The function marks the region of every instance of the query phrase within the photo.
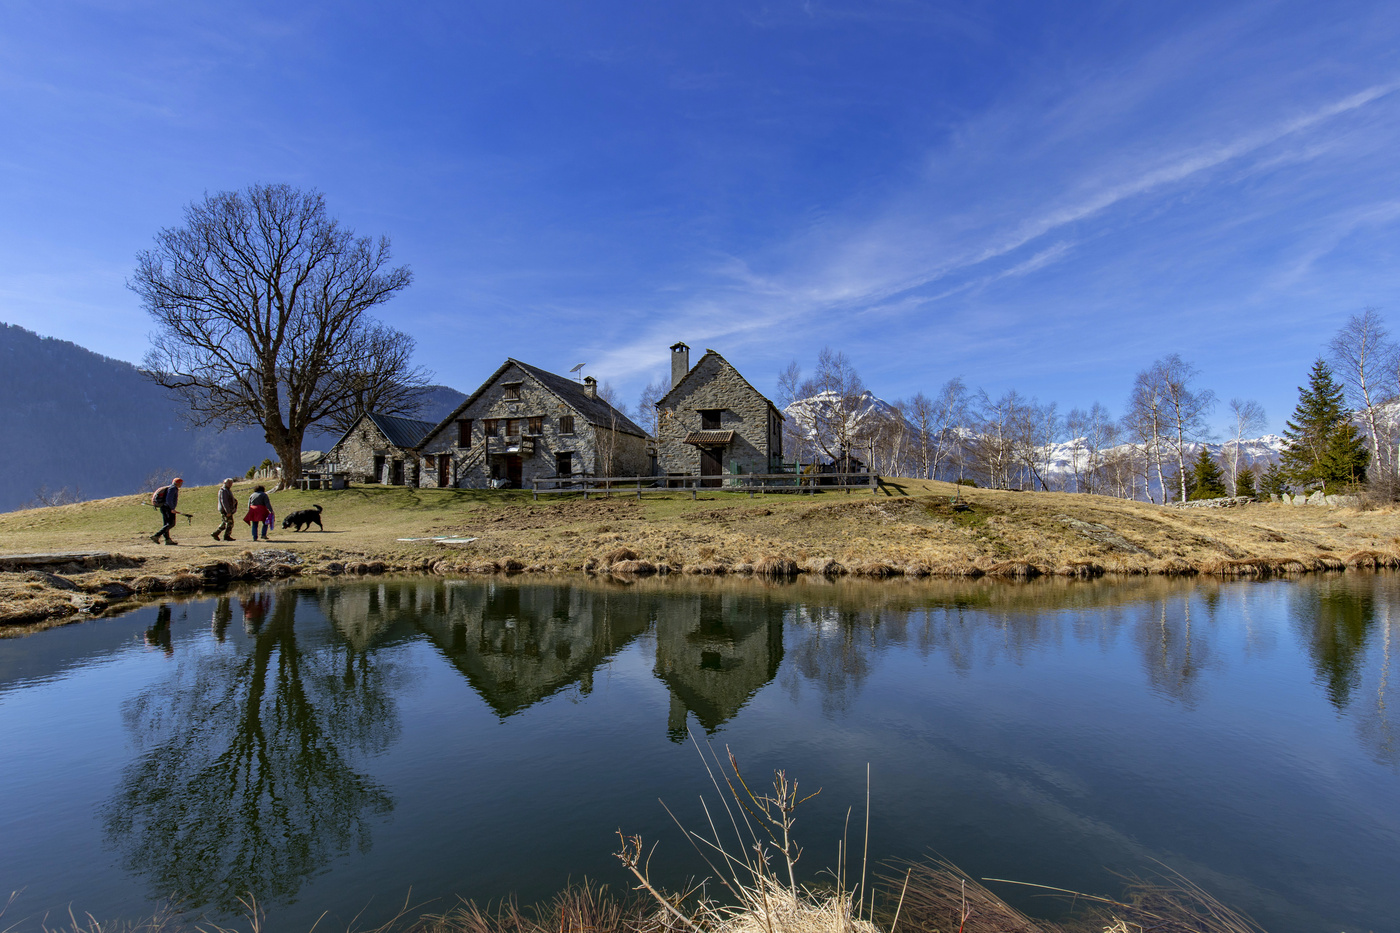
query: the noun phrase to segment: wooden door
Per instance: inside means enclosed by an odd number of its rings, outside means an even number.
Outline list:
[[[700,450],[700,472],[702,477],[719,477],[723,472],[723,468],[721,456],[721,450],[713,448],[703,447]],[[716,479],[703,479],[701,485],[707,487],[717,487],[721,485],[720,480]]]
[[[523,459],[519,456],[506,456],[505,461],[507,478],[510,488],[520,488],[522,483],[523,467]]]
[[[396,485],[403,485],[404,479],[404,462],[399,459],[392,460],[391,471],[391,484]]]
[[[438,471],[437,485],[441,488],[445,488],[449,486],[450,482],[450,477],[451,457],[445,455],[439,455],[437,463]]]

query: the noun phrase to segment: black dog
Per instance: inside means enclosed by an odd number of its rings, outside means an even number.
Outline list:
[[[299,510],[288,515],[283,521],[281,526],[284,530],[295,525],[295,529],[298,533],[303,530],[303,526],[308,529],[314,523],[321,531],[325,531],[321,521],[322,506],[314,504],[311,509]]]

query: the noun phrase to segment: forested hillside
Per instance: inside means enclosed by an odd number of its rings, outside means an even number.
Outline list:
[[[181,405],[131,364],[102,356],[67,341],[41,337],[20,327],[0,323],[0,510],[12,510],[33,501],[41,489],[53,494],[65,489],[85,500],[139,491],[154,473],[183,475],[190,484],[208,484],[228,475],[239,475],[273,454],[260,429],[221,430],[190,428],[181,418]],[[440,419],[465,396],[447,387],[433,387],[421,419]],[[324,448],[334,442],[335,436],[322,435],[306,439],[308,449]]]

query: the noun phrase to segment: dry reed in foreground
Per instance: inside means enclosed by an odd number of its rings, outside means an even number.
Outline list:
[[[783,770],[775,771],[769,789],[751,789],[733,753],[727,749],[727,770],[708,746],[694,742],[720,798],[714,813],[703,799],[709,832],[697,833],[676,822],[710,869],[710,879],[729,893],[723,900],[708,897],[704,883],[679,894],[659,890],[648,872],[649,853],[640,837],[618,833],[621,845],[616,855],[638,884],[626,897],[616,897],[607,887],[588,883],[569,886],[549,903],[523,909],[512,899],[485,908],[465,900],[445,912],[411,918],[407,901],[396,916],[364,933],[904,933],[1264,933],[1261,927],[1177,873],[1157,881],[1133,880],[1122,901],[1051,888],[1081,909],[1064,923],[1031,919],[949,861],[918,861],[889,866],[867,885],[868,845],[862,845],[858,881],[846,838],[841,839],[833,886],[819,889],[797,883],[797,865],[803,851],[792,834],[797,807],[821,791],[804,796]],[[225,926],[201,921],[187,923],[169,909],[141,921],[109,923],[70,914],[67,923],[54,927],[42,920],[42,933],[235,933]],[[252,933],[268,929],[265,914],[252,896],[245,899],[244,927]],[[865,839],[868,844],[869,795],[867,786]],[[13,894],[0,911],[0,921],[16,898]],[[360,929],[352,919],[346,933]]]

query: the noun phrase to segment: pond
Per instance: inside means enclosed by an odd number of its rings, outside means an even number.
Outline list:
[[[37,930],[45,913],[133,919],[171,900],[192,916],[237,917],[239,896],[253,892],[278,930],[334,929],[391,915],[407,896],[423,910],[446,909],[455,898],[539,900],[584,877],[624,888],[616,830],[658,842],[652,874],[670,886],[708,871],[659,801],[690,829],[706,828],[700,797],[719,803],[699,752],[733,750],[751,780],[781,768],[818,796],[798,810],[799,868],[812,880],[835,865],[846,818],[862,830],[870,765],[870,856],[883,860],[941,854],[979,878],[1010,879],[1114,896],[1125,874],[1175,869],[1276,932],[1393,929],[1400,907],[1400,737],[1390,691],[1400,684],[1400,575],[1345,574],[1290,581],[1241,583],[1156,579],[1121,582],[796,583],[680,579],[621,584],[590,580],[389,580],[279,586],[143,607],[127,615],[0,641],[0,889],[21,892],[0,923]],[[1034,889],[992,882],[990,887],[1030,913],[1053,916],[1060,907]]]

